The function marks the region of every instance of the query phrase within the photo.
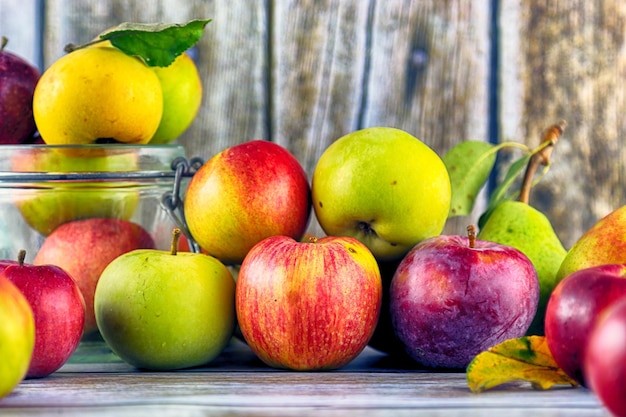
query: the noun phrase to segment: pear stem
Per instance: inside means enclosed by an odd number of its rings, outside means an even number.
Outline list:
[[[467,226],[467,233],[469,241],[469,248],[475,248],[476,236],[476,230],[477,230],[476,226],[472,224],[472,225]]]
[[[170,254],[175,256],[176,254],[177,256],[178,244],[181,233],[181,230],[178,228],[174,228],[172,232],[172,237],[171,241]]]
[[[8,38],[6,36],[2,36],[0,42],[0,52],[2,52],[8,43]]]
[[[554,147],[566,127],[566,122],[562,120],[558,123],[553,125],[544,131],[542,135],[541,148],[531,156],[527,165],[525,173],[523,178],[518,201],[528,204],[534,176],[540,166],[548,166],[550,163],[550,157]]]
[[[18,253],[18,265],[23,266],[25,260],[26,252],[24,249],[20,249]]]

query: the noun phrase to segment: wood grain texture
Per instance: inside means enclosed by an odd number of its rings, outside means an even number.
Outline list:
[[[566,246],[571,246],[585,230],[592,226],[600,217],[626,203],[624,184],[626,177],[625,123],[623,115],[626,110],[626,98],[625,94],[626,58],[624,44],[626,17],[626,7],[620,1],[592,2],[556,2],[533,1],[503,8],[500,19],[502,60],[501,65],[502,83],[501,102],[502,140],[523,141],[534,146],[538,144],[542,130],[563,118],[569,123],[553,154],[551,170],[535,188],[531,196],[531,203],[548,215]]]
[[[464,372],[433,372],[399,367],[387,357],[369,348],[344,368],[335,371],[315,372],[296,372],[269,368],[254,357],[249,348],[240,342],[235,342],[211,365],[182,371],[166,372],[139,371],[122,362],[69,364],[47,378],[22,382],[13,393],[0,401],[0,414],[27,416],[45,415],[55,412],[71,415],[149,415],[156,412],[160,415],[184,415],[322,416],[364,415],[371,416],[400,416],[424,413],[436,416],[482,416],[487,415],[532,416],[602,416],[606,414],[593,394],[587,389],[562,387],[545,391],[533,390],[528,383],[512,383],[477,395],[469,391]]]

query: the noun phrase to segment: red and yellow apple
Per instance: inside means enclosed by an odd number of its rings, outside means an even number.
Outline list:
[[[297,240],[303,236],[307,227],[310,214],[310,188],[306,173],[298,161],[288,150],[272,142],[261,140],[255,140],[230,147],[212,157],[195,173],[188,186],[184,201],[185,213],[189,230],[195,241],[209,254],[228,264],[239,264],[254,245],[265,238],[276,235],[290,236]]]
[[[366,346],[375,329],[381,308],[382,286],[380,274],[375,258],[365,246],[354,238],[346,237],[326,237],[308,242],[298,242],[288,236],[273,236],[263,240],[253,247],[244,260],[238,274],[236,292],[236,308],[239,327],[245,340],[257,356],[264,362],[273,367],[297,370],[316,370],[340,368],[352,361]]]
[[[144,228],[137,224],[126,220],[94,218],[74,221],[61,225],[45,239],[33,262],[36,265],[50,264],[59,266],[68,272],[76,281],[84,298],[86,309],[84,331],[85,335],[97,330],[93,304],[95,288],[102,272],[109,263],[119,256],[136,249],[154,249],[154,242],[151,236]]]

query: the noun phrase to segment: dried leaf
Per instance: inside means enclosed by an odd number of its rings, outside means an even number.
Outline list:
[[[469,215],[474,205],[475,200],[479,192],[485,184],[495,164],[497,151],[498,149],[493,145],[489,143],[480,141],[462,141],[449,150],[442,158],[448,170],[450,178],[452,191],[449,217]]]
[[[505,383],[516,381],[528,381],[534,388],[545,390],[557,385],[570,385],[574,387],[578,385],[576,381],[571,378],[555,363],[544,336],[526,336],[521,338],[509,339],[477,355],[468,366],[466,374],[469,388],[473,392],[478,393]]]

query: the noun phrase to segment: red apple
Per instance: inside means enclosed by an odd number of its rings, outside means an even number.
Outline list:
[[[587,341],[591,330],[600,312],[614,302],[626,296],[626,264],[607,264],[582,269],[568,275],[555,287],[547,305],[545,321],[545,335],[548,346],[556,362],[563,371],[583,385],[587,384],[583,372],[583,363]]]
[[[539,285],[537,274],[531,262],[520,250],[504,245],[475,239],[473,234],[469,238],[464,236],[442,235],[425,240],[413,247],[400,263],[391,282],[390,293],[390,310],[392,322],[397,336],[404,345],[407,353],[418,363],[429,368],[464,369],[477,354],[507,339],[523,336],[532,322],[538,305]]]
[[[50,265],[37,266],[24,263],[25,251],[20,251],[17,264],[8,266],[0,272],[0,276],[7,278],[20,290],[27,300],[33,312],[35,324],[35,342],[33,355],[25,378],[39,378],[47,376],[60,368],[74,352],[80,343],[85,319],[85,304],[81,293],[76,283],[70,275],[58,266]]]
[[[209,254],[228,264],[239,264],[254,245],[268,236],[285,235],[298,240],[303,236],[307,227],[311,209],[310,188],[306,173],[298,161],[289,151],[277,144],[262,140],[255,140],[230,147],[214,156],[197,171],[189,183],[184,202],[186,218],[190,232],[199,245]]]
[[[591,390],[598,396],[601,401],[614,416],[626,416],[626,297],[622,297],[605,309],[598,317],[588,338],[583,365],[585,378]]]
[[[63,224],[54,230],[44,241],[33,262],[35,265],[50,264],[56,265],[67,271],[76,281],[85,300],[86,312],[84,331],[85,336],[97,329],[93,305],[95,288],[102,272],[109,263],[120,255],[136,249],[153,249],[155,244],[150,234],[138,224],[120,219],[93,218],[73,221]]]
[[[0,273],[0,399],[9,394],[25,377],[32,357],[35,340],[35,324],[32,310],[28,302],[19,289]]]
[[[32,106],[34,89],[40,76],[39,71],[32,65],[21,57],[4,50],[7,40],[3,37],[0,46],[0,144],[21,144],[32,140],[36,129]]]
[[[375,259],[367,247],[355,239],[347,237],[327,237],[307,242],[298,242],[287,236],[273,236],[263,240],[252,248],[242,263],[236,286],[236,309],[238,322],[244,339],[259,358],[272,367],[301,370],[337,369],[352,361],[366,346],[374,331],[381,308],[382,286],[379,270]]]

